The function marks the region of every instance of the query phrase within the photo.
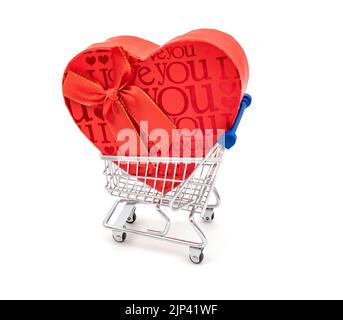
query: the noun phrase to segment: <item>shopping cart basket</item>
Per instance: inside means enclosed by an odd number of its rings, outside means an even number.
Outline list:
[[[244,111],[251,104],[251,97],[246,94],[243,98],[234,124],[204,158],[184,158],[107,156],[101,156],[105,164],[104,174],[106,178],[106,188],[110,194],[119,198],[112,207],[104,221],[104,226],[112,230],[113,238],[116,242],[124,242],[128,233],[147,236],[158,239],[168,240],[189,246],[189,257],[192,262],[198,264],[202,262],[204,257],[203,251],[208,241],[195,220],[195,214],[199,215],[206,223],[214,220],[214,209],[220,205],[220,198],[214,184],[218,169],[220,165],[225,148],[230,149],[236,142],[236,131]],[[189,212],[189,221],[201,241],[196,242],[168,236],[171,221],[162,208],[167,206],[173,210],[183,210]],[[156,211],[165,222],[163,230],[138,230],[128,226],[136,220],[136,208],[137,204],[150,204],[156,206]],[[183,167],[184,177],[175,174],[171,177],[166,175],[162,178],[157,174],[159,165],[164,167],[164,172],[168,172],[168,166],[175,168],[181,163]],[[138,167],[148,168],[151,164],[157,167],[155,176],[140,174]],[[146,184],[147,178],[150,182],[162,184],[162,192],[155,189]],[[172,184],[171,191],[164,193],[163,191],[166,184]],[[208,201],[211,194],[215,196],[215,203],[209,205]],[[192,168],[193,172],[184,180],[188,167]],[[118,210],[118,214],[114,222],[111,221],[113,216]],[[131,174],[137,169],[136,175]]]

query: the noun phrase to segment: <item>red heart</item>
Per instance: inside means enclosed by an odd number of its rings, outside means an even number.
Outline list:
[[[109,57],[106,55],[100,55],[98,58],[98,59],[101,63],[105,65],[109,60]]]
[[[91,66],[95,64],[96,60],[97,59],[93,56],[89,57],[85,57],[87,58],[85,59],[87,64],[91,65]]]
[[[115,148],[111,146],[112,147],[105,147],[105,151],[107,155],[114,155],[115,153]]]
[[[151,42],[136,37],[126,36],[115,37],[104,42],[93,45],[75,57],[68,65],[65,71],[65,77],[68,71],[72,71],[100,84],[105,89],[110,88],[113,84],[114,71],[108,63],[105,67],[112,48],[121,47],[125,50],[134,72],[132,76],[131,83],[143,89],[157,104],[179,129],[189,129],[200,128],[203,132],[207,129],[217,129],[228,130],[232,125],[236,117],[241,99],[245,91],[248,79],[248,64],[244,52],[237,42],[229,35],[219,31],[210,29],[199,29],[175,38],[161,47]],[[85,106],[66,98],[65,100],[71,114],[82,131],[103,154],[110,154],[118,149],[118,142],[111,134],[106,123],[100,116],[102,106]],[[214,132],[213,142],[217,140],[219,133]],[[167,192],[172,188],[170,183],[163,191]],[[164,177],[166,173],[162,170],[157,177]],[[161,187],[156,185],[155,189],[161,191]],[[168,172],[167,176],[173,173]]]

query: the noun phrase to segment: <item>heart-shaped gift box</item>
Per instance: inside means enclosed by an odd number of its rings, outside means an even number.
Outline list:
[[[248,63],[243,50],[233,37],[223,32],[211,29],[198,29],[175,38],[161,47],[149,41],[134,36],[118,36],[101,43],[94,44],[73,58],[65,70],[63,80],[63,93],[66,104],[75,122],[90,141],[105,155],[124,155],[143,156],[150,155],[174,157],[203,157],[222,134],[232,126],[237,115],[240,103],[246,88],[248,79]],[[174,175],[187,178],[194,168],[187,166],[187,173],[181,163],[176,168],[172,165],[167,167],[160,166],[158,170],[153,166],[148,168],[140,167],[129,173],[165,178]],[[172,183],[152,185],[157,190],[166,193],[172,189]]]

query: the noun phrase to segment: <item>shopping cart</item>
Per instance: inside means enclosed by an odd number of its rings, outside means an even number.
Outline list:
[[[117,242],[124,242],[128,233],[137,234],[170,241],[189,246],[189,257],[192,262],[198,264],[202,262],[204,257],[203,251],[208,241],[195,220],[195,215],[199,214],[203,221],[210,222],[214,219],[214,209],[220,205],[220,196],[214,184],[218,169],[225,149],[231,148],[236,143],[236,131],[244,111],[251,103],[251,97],[246,94],[242,100],[238,114],[232,128],[221,137],[218,142],[204,158],[183,158],[147,157],[101,156],[105,164],[104,174],[106,178],[106,188],[110,194],[119,198],[112,207],[104,221],[104,226],[112,231],[113,239]],[[196,242],[169,236],[171,221],[162,208],[167,207],[173,210],[183,210],[189,212],[189,221],[201,241]],[[137,204],[150,204],[156,206],[156,211],[164,221],[164,228],[160,230],[138,230],[129,226],[136,220],[136,208]],[[159,166],[163,166],[168,173],[168,166],[175,168],[182,163],[184,177],[175,174],[171,176],[160,177],[157,173]],[[156,176],[142,174],[138,171],[138,167],[148,168],[151,164],[157,167]],[[155,189],[146,184],[147,179],[151,182],[162,184],[162,192]],[[171,191],[164,193],[163,191],[166,184],[172,184]],[[208,204],[210,194],[214,195],[215,203]],[[184,179],[188,167],[192,168],[192,173]],[[118,210],[114,223],[112,217]],[[131,174],[137,169],[136,175]]]

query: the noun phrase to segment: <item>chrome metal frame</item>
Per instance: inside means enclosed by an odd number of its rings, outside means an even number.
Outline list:
[[[132,208],[138,203],[129,202],[123,199],[118,199],[115,203],[105,218],[103,223],[104,227],[110,229],[115,233],[120,233],[124,232],[142,235],[163,240],[166,240],[189,246],[197,248],[203,248],[207,245],[207,240],[205,236],[201,230],[196,223],[194,217],[194,213],[189,213],[189,221],[192,226],[202,242],[195,242],[191,241],[167,236],[170,228],[171,222],[168,216],[162,210],[159,206],[156,206],[157,212],[162,216],[165,221],[165,225],[162,231],[157,230],[147,229],[146,231],[134,229],[127,226],[127,221],[131,213]],[[122,201],[125,205],[118,215],[114,223],[109,223],[118,206]]]
[[[104,220],[103,225],[112,231],[114,240],[124,242],[127,233],[137,234],[157,239],[170,241],[189,246],[190,260],[195,263],[200,263],[203,258],[203,250],[207,244],[207,240],[204,234],[195,221],[195,214],[199,214],[205,222],[211,222],[214,216],[213,210],[220,205],[220,198],[218,192],[214,186],[216,175],[221,162],[224,149],[221,145],[217,144],[210,151],[205,158],[179,158],[143,157],[101,156],[105,163],[106,188],[110,194],[122,198],[115,202]],[[196,242],[168,236],[171,221],[161,207],[168,207],[173,210],[183,210],[189,212],[189,222],[201,241]],[[161,216],[165,223],[162,230],[138,230],[128,226],[129,221],[133,221],[136,206],[141,204],[151,204],[155,205],[157,213]],[[159,181],[162,192],[147,185],[147,179],[155,185]],[[213,192],[216,202],[208,205],[209,195]],[[119,212],[118,207],[119,203],[124,203],[123,209]],[[118,214],[114,222],[110,221],[117,210]],[[152,173],[147,170],[153,165],[156,170]],[[168,183],[171,191],[163,193]],[[188,169],[194,170],[185,179]],[[174,172],[172,179],[166,172]],[[159,170],[159,166],[163,168],[162,175]]]

